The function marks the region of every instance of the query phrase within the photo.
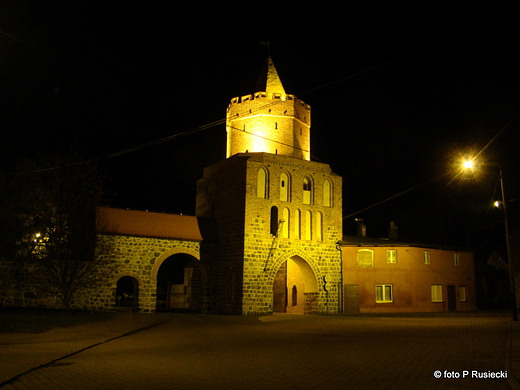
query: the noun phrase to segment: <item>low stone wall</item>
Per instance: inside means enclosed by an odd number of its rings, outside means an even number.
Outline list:
[[[113,310],[116,306],[116,293],[117,283],[120,278],[126,276],[132,277],[137,281],[139,290],[139,298],[137,310],[144,312],[154,312],[156,307],[156,297],[157,275],[160,266],[169,256],[180,253],[187,254],[199,260],[200,242],[166,239],[110,235],[100,235],[101,244],[105,249],[98,257],[99,267],[94,275],[93,284],[79,290],[71,302],[71,308],[78,309],[104,311]],[[41,280],[32,277],[38,273],[38,268],[35,264],[32,269],[21,267],[19,263],[12,261],[0,261],[0,306],[63,308],[62,298],[48,286],[42,285]],[[203,296],[198,296],[200,306],[204,300]],[[199,279],[204,279],[202,274]]]

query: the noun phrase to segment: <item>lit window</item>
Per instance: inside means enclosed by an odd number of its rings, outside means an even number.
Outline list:
[[[397,263],[397,252],[394,248],[393,250],[388,250],[386,251],[387,259],[387,263]]]
[[[357,251],[357,267],[360,268],[373,268],[373,251],[368,249],[361,249]]]
[[[431,296],[432,302],[443,302],[442,295],[442,285],[431,285]]]
[[[430,253],[429,251],[425,251],[424,254],[424,264],[430,264]]]
[[[282,172],[280,176],[280,200],[283,201],[289,201],[289,195],[290,191],[289,186],[289,177],[286,173]]]
[[[459,291],[459,295],[461,303],[462,302],[466,302],[466,286],[462,286],[461,284]]]
[[[380,303],[389,302],[393,302],[393,296],[392,285],[386,284],[380,284],[382,285],[377,285],[375,286],[376,292],[376,302],[382,302]]]
[[[460,262],[459,261],[459,255],[458,253],[454,253],[453,257],[454,263],[455,266],[459,266]]]
[[[311,188],[312,190],[311,180],[307,177],[303,179],[303,203],[306,204],[311,204]]]

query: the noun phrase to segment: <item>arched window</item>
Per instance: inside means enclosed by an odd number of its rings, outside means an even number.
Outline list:
[[[294,226],[295,232],[294,231],[296,240],[297,239],[301,239],[301,214],[300,210],[296,210],[295,213],[295,222]]]
[[[278,228],[278,209],[276,206],[272,206],[274,207],[271,207],[270,228],[270,234],[274,236],[278,235],[277,234]]]
[[[297,286],[295,285],[293,285],[292,290],[292,306],[297,306],[298,302],[297,301]]]
[[[332,187],[331,182],[327,179],[326,179],[323,184],[323,206],[328,207],[332,207]]]
[[[305,215],[305,239],[308,240],[312,240],[312,216],[310,211],[308,210],[306,210]]]
[[[318,212],[317,214],[316,225],[316,234],[317,240],[322,241],[323,239],[323,216],[321,212]]]
[[[303,203],[306,204],[311,204],[312,194],[312,182],[310,178],[306,177],[303,180]]]
[[[267,198],[267,194],[268,182],[267,172],[264,168],[260,168],[258,171],[257,182],[257,197],[262,198]]]
[[[289,238],[289,233],[290,219],[289,210],[288,208],[284,208],[283,211],[283,222],[284,220],[282,227],[282,237],[285,238]]]
[[[290,187],[289,176],[284,172],[282,172],[280,176],[280,200],[283,201],[289,201],[290,195]]]

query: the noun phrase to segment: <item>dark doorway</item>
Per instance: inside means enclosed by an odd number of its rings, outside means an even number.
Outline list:
[[[138,309],[138,283],[136,279],[132,277],[128,276],[124,276],[118,280],[116,290],[116,306],[119,307]]]
[[[185,310],[189,308],[192,284],[191,286],[192,266],[190,269],[189,265],[197,260],[191,256],[186,254],[176,254],[167,258],[161,265],[158,271],[157,277],[156,308],[157,311]]]
[[[287,294],[286,282],[287,272],[287,262],[284,262],[277,272],[274,279],[273,286],[273,312],[278,313],[285,313],[287,305]]]
[[[447,287],[448,297],[448,310],[452,311],[457,310],[456,297],[456,286],[452,285],[448,285]]]
[[[344,285],[344,313],[349,314],[357,314],[360,312],[359,305],[359,285],[355,284]]]

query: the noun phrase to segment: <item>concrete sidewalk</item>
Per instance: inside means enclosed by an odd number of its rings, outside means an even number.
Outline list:
[[[143,330],[168,321],[175,321],[175,316],[167,314],[150,314],[116,313],[115,318],[110,320],[90,323],[67,328],[60,328],[38,334],[24,334],[0,333],[0,388],[21,376],[42,367],[57,363],[62,359],[123,336]],[[511,388],[520,390],[520,322],[510,322],[509,327],[509,337],[507,341],[507,350],[504,369],[508,371],[508,383]],[[259,318],[262,322],[276,320],[276,316]]]
[[[110,320],[94,322],[71,327],[53,329],[47,332],[35,334],[19,333],[0,333],[0,382],[0,388],[19,376],[41,367],[52,363],[63,358],[77,353],[122,336],[152,327],[170,320],[170,316],[159,314],[115,313],[115,317]]]

